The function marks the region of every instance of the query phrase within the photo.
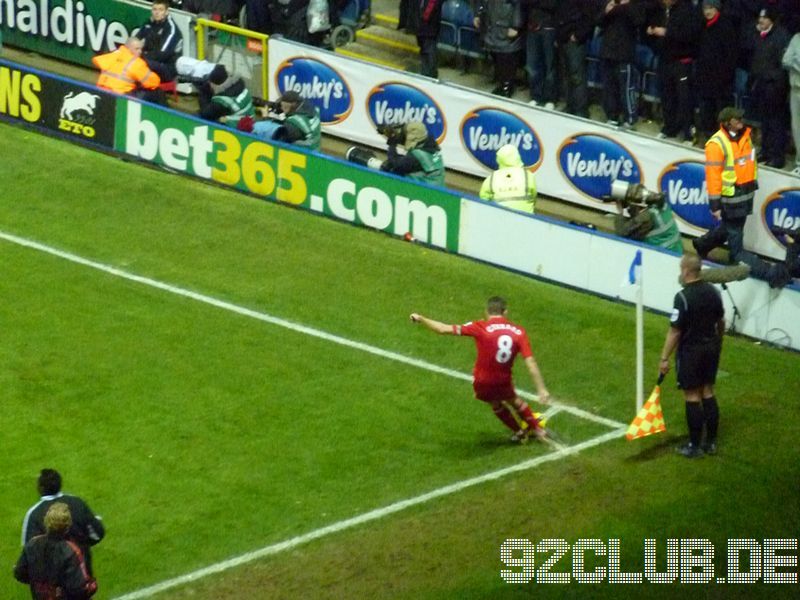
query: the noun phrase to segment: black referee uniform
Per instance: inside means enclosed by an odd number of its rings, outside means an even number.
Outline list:
[[[672,315],[670,321],[672,327],[680,330],[681,334],[676,356],[676,364],[678,384],[681,389],[691,389],[715,383],[721,349],[721,339],[718,334],[718,323],[725,315],[719,291],[712,284],[701,281],[691,282],[675,296]]]
[[[698,280],[690,281],[675,297],[672,314],[670,319],[671,327],[679,332],[678,345],[676,351],[676,367],[678,386],[687,393],[686,414],[690,437],[690,445],[678,450],[684,455],[690,457],[701,455],[700,446],[704,425],[706,432],[706,439],[702,449],[711,454],[716,453],[716,440],[719,418],[717,401],[713,391],[721,353],[724,310],[719,291],[712,284]]]

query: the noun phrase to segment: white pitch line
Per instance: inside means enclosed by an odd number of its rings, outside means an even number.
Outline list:
[[[510,474],[530,469],[545,463],[555,461],[621,437],[625,431],[624,427],[589,440],[507,467],[436,489],[427,493],[391,504],[265,547],[197,570],[169,580],[116,597],[112,600],[136,600],[150,597],[161,592],[246,564],[259,559],[286,551],[307,543],[399,512],[489,481],[497,480]]]
[[[74,254],[57,249],[26,238],[0,231],[0,238],[12,243],[29,248],[130,281],[138,283],[258,320],[344,346],[436,373],[467,381],[472,381],[471,375],[460,372],[364,343],[353,340],[224,301],[213,297],[122,270],[113,266],[93,261]],[[589,412],[579,408],[557,402],[551,401],[551,405],[581,418],[595,422],[614,429],[625,426],[624,424]],[[520,396],[537,401],[539,396],[523,391],[519,391]]]

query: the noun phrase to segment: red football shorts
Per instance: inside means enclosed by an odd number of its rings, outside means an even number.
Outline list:
[[[513,384],[509,382],[502,384],[488,384],[477,382],[473,382],[473,387],[476,398],[482,401],[490,403],[501,401],[511,401],[516,397],[516,393]]]

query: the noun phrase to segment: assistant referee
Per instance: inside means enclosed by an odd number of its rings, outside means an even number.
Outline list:
[[[679,280],[683,288],[675,297],[670,323],[662,351],[659,370],[662,375],[669,371],[669,359],[676,347],[676,365],[678,385],[684,392],[690,442],[677,448],[678,453],[690,459],[717,453],[716,441],[719,419],[719,412],[714,390],[725,326],[723,305],[719,291],[711,284],[700,280],[701,260],[695,255],[686,254],[681,260]],[[705,443],[700,447],[704,425],[706,434]]]

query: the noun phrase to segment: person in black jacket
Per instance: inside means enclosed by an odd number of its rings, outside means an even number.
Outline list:
[[[638,30],[644,20],[644,13],[640,6],[628,0],[608,0],[602,10],[600,25],[602,39],[600,47],[601,68],[603,83],[603,107],[610,124],[620,124],[620,117],[623,126],[632,127],[638,118],[638,87],[635,80],[634,65]]]
[[[43,535],[46,531],[45,516],[52,505],[57,502],[64,504],[68,507],[71,515],[71,524],[67,533],[68,539],[75,542],[83,554],[88,572],[92,574],[91,556],[90,547],[95,545],[103,539],[105,532],[103,524],[99,517],[95,516],[87,504],[79,497],[62,493],[61,489],[62,481],[60,474],[55,469],[42,469],[37,482],[37,486],[41,499],[26,513],[22,527],[22,544],[24,545],[36,536]]]
[[[776,9],[766,8],[760,12],[757,26],[760,34],[757,40],[750,71],[751,100],[757,117],[761,119],[762,131],[762,144],[758,159],[762,164],[782,169],[785,163],[785,154],[790,123],[788,108],[788,97],[789,91],[787,74],[782,65],[782,58],[790,40],[788,33],[777,21]]]
[[[182,52],[183,42],[182,35],[175,22],[169,15],[169,0],[154,0],[151,9],[151,19],[141,27],[135,36],[144,41],[142,57],[147,63],[151,70],[159,76],[162,82],[173,81],[177,76],[177,71],[175,65]]]
[[[718,129],[717,117],[722,109],[733,104],[734,81],[738,55],[738,48],[734,42],[737,38],[736,26],[729,16],[721,11],[721,0],[703,0],[702,9],[705,20],[705,25],[700,37],[695,68],[698,111],[697,124],[697,138],[706,140]]]
[[[273,27],[273,33],[281,34],[288,39],[304,43],[309,43],[312,41],[308,31],[306,15],[308,8],[309,0],[267,0],[272,21]]]
[[[595,0],[562,0],[557,6],[555,16],[557,52],[557,61],[560,72],[559,80],[562,88],[562,93],[566,101],[566,111],[571,114],[588,118],[588,101],[586,67],[587,44],[592,35],[599,13],[599,3]]]
[[[688,0],[661,0],[661,6],[653,12],[648,20],[647,33],[656,52],[660,57],[658,73],[661,84],[662,113],[664,122],[659,138],[683,136],[684,141],[693,141],[694,106],[693,95],[693,67],[703,26],[702,13]]]
[[[526,58],[526,69],[528,74],[531,99],[531,104],[553,109],[558,93],[556,75],[556,26],[555,14],[558,0],[522,0],[522,5],[525,16],[526,27],[525,36]]]
[[[420,50],[421,74],[433,78],[438,78],[438,65],[437,46],[441,25],[441,17],[443,0],[419,0],[419,20],[417,30],[417,40]]]
[[[78,545],[67,538],[72,522],[69,506],[62,502],[57,502],[50,505],[43,519],[46,533],[35,536],[24,546],[22,553],[14,568],[14,575],[17,580],[30,586],[34,600],[84,600],[93,596],[97,589],[97,582],[90,576],[83,559],[82,552]]]
[[[514,82],[518,64],[518,54],[522,46],[522,28],[524,23],[521,9],[520,0],[474,0],[474,17],[473,24],[476,29],[480,30],[483,44],[487,51],[491,53],[495,68],[495,78],[498,84],[491,92],[507,98],[513,96],[515,89]]]

